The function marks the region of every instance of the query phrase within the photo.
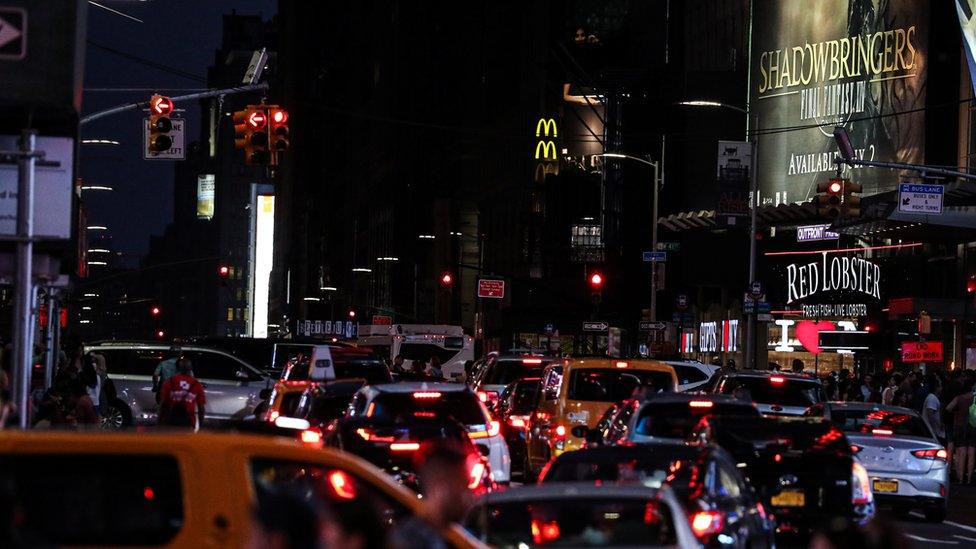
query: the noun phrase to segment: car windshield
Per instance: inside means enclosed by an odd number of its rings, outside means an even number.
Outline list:
[[[488,419],[474,394],[466,391],[439,392],[426,390],[412,393],[386,393],[377,395],[364,412],[367,417],[394,422],[402,422],[419,412],[433,414],[433,417],[444,419],[451,418],[466,425],[484,425]]]
[[[511,359],[499,359],[489,366],[483,378],[482,383],[486,385],[507,385],[513,382],[526,377],[538,377],[549,361],[538,358],[515,358]]]
[[[675,546],[677,541],[674,519],[667,505],[657,500],[578,496],[564,499],[519,501],[482,504],[471,511],[466,521],[466,528],[489,545],[504,548],[518,548],[543,545],[561,547]]]
[[[657,452],[643,453],[639,456],[611,455],[582,451],[562,459],[556,459],[550,466],[542,482],[607,482],[638,483],[649,487],[658,488],[665,483],[671,483],[681,486],[688,485],[691,481],[689,477],[693,464],[690,460],[678,458],[672,454]]]
[[[812,451],[826,451],[841,454],[850,454],[850,448],[842,432],[837,428],[825,422],[800,422],[792,421],[786,422],[769,419],[724,418],[715,430],[718,444],[738,456],[743,449],[780,452],[790,451],[798,453]]]
[[[716,403],[704,400],[687,402],[669,403],[647,403],[640,410],[633,433],[637,435],[646,436],[683,439],[687,438],[703,416],[708,415],[730,415],[759,416],[759,410],[753,406],[737,403]]]
[[[362,378],[366,380],[368,384],[373,385],[392,382],[392,375],[388,368],[383,362],[376,360],[359,360],[343,361],[337,359],[334,363],[334,367],[336,379],[347,379]]]
[[[626,369],[576,369],[572,371],[568,393],[568,400],[607,402],[617,402],[631,397],[638,388],[651,392],[672,391],[674,387],[673,379],[670,372],[650,370]]]
[[[830,415],[831,421],[845,432],[871,434],[877,429],[895,436],[906,436],[926,438],[931,438],[932,434],[921,418],[917,414],[894,411],[865,409],[857,410],[848,409],[844,410],[832,409]]]
[[[818,381],[799,379],[783,378],[780,382],[768,377],[730,377],[725,379],[720,383],[718,392],[724,394],[731,394],[744,401],[795,407],[806,407],[823,401],[822,387]]]

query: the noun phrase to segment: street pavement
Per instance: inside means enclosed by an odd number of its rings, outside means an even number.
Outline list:
[[[923,515],[917,512],[912,512],[906,520],[895,521],[896,525],[909,539],[913,547],[922,548],[927,546],[931,548],[938,547],[976,548],[976,486],[952,485],[950,493],[950,503],[948,516],[945,522],[941,524],[936,524],[925,522]]]

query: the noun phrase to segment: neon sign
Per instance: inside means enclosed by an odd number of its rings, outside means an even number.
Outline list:
[[[820,292],[839,291],[849,291],[862,293],[880,300],[880,267],[872,262],[856,257],[844,257],[834,256],[828,262],[828,252],[822,252],[822,261],[803,264],[791,264],[787,266],[788,304],[798,300],[807,298]]]

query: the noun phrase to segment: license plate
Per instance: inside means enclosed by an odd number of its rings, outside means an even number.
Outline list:
[[[787,490],[775,495],[771,499],[772,506],[783,507],[801,507],[805,505],[805,493],[799,490]]]
[[[897,493],[899,484],[897,480],[873,480],[873,491],[877,493]]]

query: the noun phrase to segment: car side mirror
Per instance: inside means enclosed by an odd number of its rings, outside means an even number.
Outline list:
[[[579,425],[572,428],[570,432],[574,437],[578,438],[582,438],[587,439],[590,431],[588,427],[584,425]]]
[[[235,373],[235,378],[239,381],[244,382],[248,382],[250,379],[248,372],[242,368],[243,369],[238,369]]]

